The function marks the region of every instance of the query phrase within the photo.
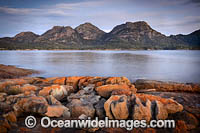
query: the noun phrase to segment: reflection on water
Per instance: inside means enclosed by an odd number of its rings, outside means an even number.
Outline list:
[[[85,51],[0,51],[0,63],[8,65],[15,65],[19,67],[28,68],[38,70],[42,72],[41,74],[33,75],[34,76],[50,77],[55,76],[125,76],[132,80],[139,79],[137,78],[151,79],[167,81],[188,82],[200,82],[200,51],[186,51],[182,50],[166,51],[106,51],[94,51],[89,50]]]

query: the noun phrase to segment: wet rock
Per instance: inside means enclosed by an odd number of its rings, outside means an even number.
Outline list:
[[[150,100],[147,99],[145,103],[141,103],[143,102],[138,98],[136,97],[134,106],[133,107],[133,111],[132,118],[135,120],[146,120],[148,123],[151,119],[152,117],[151,113],[152,115],[151,108],[151,104]]]
[[[104,119],[105,117],[104,103],[106,102],[106,99],[102,98],[95,106],[96,113],[99,119]]]
[[[129,86],[125,84],[120,85],[116,84],[112,85],[112,84],[108,85],[104,85],[96,88],[96,90],[99,95],[104,97],[107,98],[111,95],[112,91],[117,90],[129,90],[133,93],[136,93],[136,87],[135,89],[134,85]]]
[[[105,102],[104,107],[104,108],[106,112],[106,116],[110,117],[108,118],[111,119],[127,119],[129,115],[129,105],[128,101],[127,96],[123,95],[119,96],[118,95],[114,95],[112,96]]]
[[[23,98],[16,103],[15,102],[13,109],[14,107],[14,111],[17,117],[18,116],[19,116],[23,114],[24,113],[36,113],[42,115],[44,115],[47,111],[48,104],[45,98],[40,96],[31,96],[33,97]]]
[[[196,84],[197,85],[193,84],[186,84],[182,83],[170,82],[165,82],[153,80],[149,80],[139,79],[140,80],[136,80],[135,85],[138,90],[145,89],[156,89],[156,91],[166,91],[164,92],[169,91],[167,92],[172,91],[179,91],[184,92],[182,91],[189,92],[200,92],[200,85]]]
[[[53,105],[55,106],[52,105],[47,107],[47,112],[45,114],[46,116],[51,117],[59,117],[70,118],[70,113],[68,108],[62,105]]]
[[[89,117],[93,118],[95,113],[95,110],[92,104],[84,101],[82,101],[78,99],[73,99],[67,106],[70,110],[72,118],[77,118],[81,115],[84,114],[88,117]]]

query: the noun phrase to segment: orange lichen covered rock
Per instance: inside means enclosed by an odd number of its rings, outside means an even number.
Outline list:
[[[80,79],[85,78],[81,76],[73,76],[71,77],[67,77],[66,81],[66,85],[73,86],[73,87],[76,91],[78,88],[78,84]]]
[[[156,107],[155,108],[155,112],[156,116],[155,116],[157,120],[161,120],[160,119],[162,120],[167,118],[168,116],[168,112],[166,108],[165,109],[164,104],[159,101],[155,101]]]
[[[66,77],[62,77],[58,78],[54,80],[53,79],[53,84],[65,85],[66,79]]]
[[[151,113],[152,115],[151,108],[151,103],[148,99],[145,104],[146,105],[143,105],[140,99],[136,97],[135,102],[133,109],[133,113],[132,116],[133,120],[146,120],[148,123],[151,119],[152,117]]]
[[[183,110],[183,106],[177,102],[172,99],[160,98],[162,97],[156,96],[145,94],[135,94],[136,96],[137,97],[141,99],[142,101],[146,101],[147,99],[151,101],[157,101],[161,102],[169,114],[170,113],[174,113],[179,112]]]
[[[127,96],[123,95],[119,96],[118,95],[114,95],[112,96],[105,102],[104,107],[104,108],[106,112],[106,116],[110,117],[108,118],[111,119],[127,119],[129,115],[129,108]]]
[[[113,90],[111,94],[112,95],[124,95],[129,96],[133,93],[129,90]]]
[[[62,85],[53,85],[51,86],[45,87],[41,90],[39,91],[39,95],[42,96],[46,96],[51,95],[55,97],[56,99],[60,100],[67,96],[68,95],[75,90],[73,88],[72,86]]]
[[[41,90],[39,91],[39,95],[42,96],[46,96],[50,95],[51,89],[52,91],[53,86],[49,86],[51,87],[45,87]],[[58,87],[60,85],[56,85],[53,87]]]
[[[81,79],[80,80],[78,85],[80,89],[81,89],[89,85],[90,84],[94,84],[96,88],[97,87],[103,85],[105,85],[105,80],[108,78],[104,77],[85,77]]]
[[[22,92],[31,91],[35,91],[39,89],[39,88],[33,85],[27,84],[26,84],[22,86],[21,89]]]
[[[131,86],[124,84],[108,84],[110,85],[105,85],[97,87],[96,90],[99,95],[107,98],[111,95],[112,91],[117,90],[129,90],[133,93],[137,92],[136,91],[136,89],[132,84]]]
[[[131,83],[129,79],[125,77],[111,77],[106,80],[106,84],[125,84],[130,85]]]

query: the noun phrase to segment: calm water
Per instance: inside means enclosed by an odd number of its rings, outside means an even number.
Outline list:
[[[79,51],[74,51],[0,51],[0,63],[8,65],[15,65],[19,67],[33,69],[41,71],[41,74],[33,75],[34,76],[50,77],[55,76],[125,76],[132,80],[139,79],[151,79],[167,81],[188,82],[200,82],[200,51],[185,51],[183,50],[165,51],[104,51],[86,50],[88,51]]]

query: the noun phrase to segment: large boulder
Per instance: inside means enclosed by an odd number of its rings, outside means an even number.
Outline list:
[[[94,105],[98,103],[100,99],[100,96],[96,95],[95,91],[93,91],[94,87],[95,86],[88,86],[84,88],[83,89],[78,91],[77,93],[72,93],[69,97],[68,95],[68,100],[69,104],[67,106],[70,110],[71,114],[73,118],[77,118],[81,115],[83,114],[87,116],[88,117],[94,117],[95,113],[95,110]]]
[[[17,116],[23,115],[23,113],[36,113],[42,115],[44,115],[47,111],[48,104],[45,98],[40,96],[30,96],[32,97],[24,98],[23,98],[16,103],[15,103],[13,107],[14,111]]]
[[[92,90],[94,90],[94,88],[95,87],[91,86],[88,85],[87,87],[83,88],[83,89],[78,91],[77,93],[73,93],[69,96],[68,96],[67,100],[68,98],[68,102],[70,102],[74,99],[78,99],[84,102],[85,102],[89,103],[93,105],[97,103],[99,101],[100,97],[101,96],[96,95],[96,92]]]
[[[96,90],[99,95],[103,97],[107,98],[111,95],[112,91],[119,90],[129,90],[133,93],[136,93],[136,87],[135,89],[134,85],[130,85],[130,86],[126,84],[108,84],[110,85],[105,85],[97,87]]]
[[[78,99],[73,99],[67,106],[70,110],[72,118],[79,118],[79,115],[80,117],[83,113],[84,114],[88,117],[89,117],[93,118],[95,114],[95,109],[92,104],[84,101],[82,101]]]
[[[72,86],[62,85],[53,85],[51,86],[45,87],[41,90],[39,91],[39,95],[42,96],[46,96],[50,95],[54,96],[57,100],[61,100],[67,96],[71,93],[75,91],[74,90]]]
[[[71,77],[67,77],[66,81],[66,85],[73,86],[73,87],[76,91],[78,88],[78,84],[80,79],[84,78],[85,77],[77,76],[73,76]]]
[[[127,119],[129,115],[129,105],[128,101],[127,96],[123,95],[119,96],[118,95],[114,95],[112,96],[105,102],[104,107],[104,108],[106,112],[106,116],[110,117],[108,118],[111,119]]]
[[[164,105],[162,105],[166,110],[168,113],[172,113],[181,112],[183,110],[183,106],[177,102],[172,99],[166,98],[162,98],[158,96],[156,96],[145,94],[135,94],[136,96],[137,97],[143,101],[148,101],[146,100],[154,101],[158,101],[162,103]]]
[[[141,100],[140,99],[136,97],[135,100],[135,104],[133,106],[132,116],[133,120],[146,120],[148,123],[151,119],[152,117],[151,113],[152,115],[151,106],[151,102],[148,100],[143,104]]]
[[[99,119],[104,119],[105,117],[104,103],[106,102],[106,99],[102,98],[95,106],[96,113]]]
[[[162,120],[167,118],[168,116],[168,112],[164,106],[164,104],[163,103],[159,101],[155,101],[155,118],[158,120],[162,119],[160,120]]]

